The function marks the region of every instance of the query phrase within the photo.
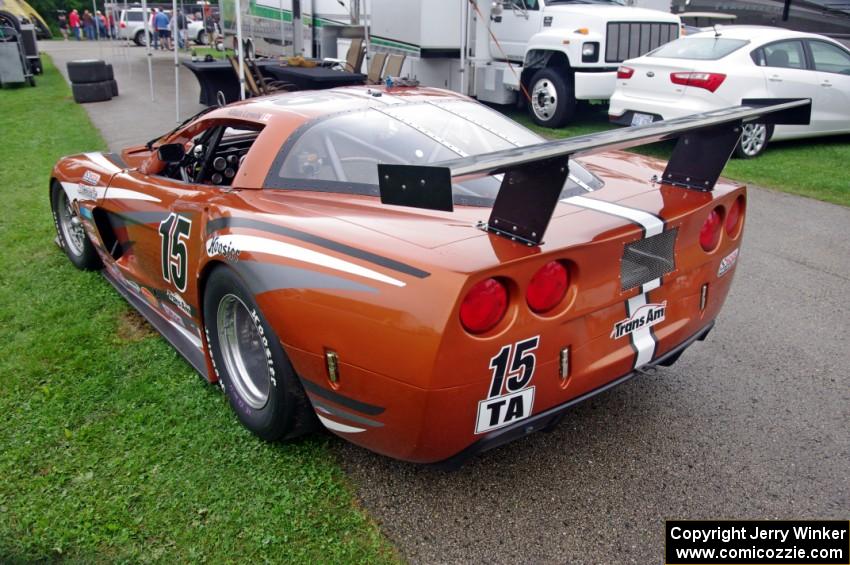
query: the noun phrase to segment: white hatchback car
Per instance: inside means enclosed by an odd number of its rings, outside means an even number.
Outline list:
[[[720,26],[715,30],[689,35],[666,44],[638,58],[625,61],[619,69],[616,87],[609,106],[609,120],[624,125],[637,125],[736,105],[746,98],[812,98],[811,124],[806,126],[767,126],[760,124],[746,125],[736,152],[741,157],[755,157],[765,150],[768,141],[836,134],[850,133],[850,51],[840,44],[824,36],[768,27],[746,26]]]

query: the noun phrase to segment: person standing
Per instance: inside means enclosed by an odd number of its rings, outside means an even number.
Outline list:
[[[176,15],[178,42],[178,47],[181,49],[185,49],[187,46],[187,21],[186,17],[181,8],[178,8],[177,17]]]
[[[86,9],[83,14],[82,23],[84,34],[87,40],[94,40],[94,20],[91,13]]]
[[[153,49],[155,50],[159,48],[159,36],[158,31],[156,27],[156,19],[158,12],[157,8],[152,8],[152,11],[149,23],[149,28],[153,41]]]
[[[156,14],[155,21],[155,27],[159,36],[160,48],[167,50],[171,50],[170,39],[170,19],[163,9]]]
[[[71,30],[71,32],[75,39],[79,41],[80,39],[80,18],[77,10],[73,9],[70,14],[68,20]]]
[[[106,20],[104,16],[100,10],[96,11],[95,19],[97,30],[97,39],[104,39],[108,37]]]
[[[60,30],[61,35],[63,36],[63,40],[67,41],[68,37],[68,20],[66,14],[64,10],[59,10],[57,18],[58,22],[58,26]]]

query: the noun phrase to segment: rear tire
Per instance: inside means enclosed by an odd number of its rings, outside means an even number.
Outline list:
[[[773,133],[774,125],[756,124],[744,124],[741,137],[735,149],[734,153],[736,157],[744,159],[751,159],[759,156],[764,152]]]
[[[207,45],[208,38],[207,33],[205,30],[201,30],[198,34],[196,38],[196,43],[199,45]]]
[[[540,126],[554,128],[561,127],[572,118],[575,111],[576,103],[574,92],[569,80],[562,75],[557,68],[549,67],[538,70],[531,78],[529,94],[531,98],[528,104],[529,112],[533,121]]]
[[[138,30],[134,36],[133,40],[136,45],[142,47],[140,46],[145,46],[144,37],[144,30]]]
[[[215,372],[232,408],[243,425],[263,440],[272,441],[296,437],[315,428],[316,417],[295,372],[274,331],[263,315],[247,287],[233,270],[220,265],[210,274],[205,287],[203,302],[205,332]]]
[[[79,270],[99,270],[102,266],[102,262],[89,238],[73,205],[69,200],[64,188],[57,182],[52,182],[51,187],[51,206],[55,225],[58,235],[58,242],[68,258]]]

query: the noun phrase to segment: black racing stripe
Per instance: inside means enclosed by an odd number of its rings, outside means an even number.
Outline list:
[[[306,379],[300,378],[301,383],[308,392],[365,414],[375,416],[384,412],[385,408],[369,404],[347,397],[336,392],[320,386]]]
[[[115,164],[122,169],[129,169],[129,167],[123,159],[119,153],[103,153],[104,157],[111,161]]]
[[[212,220],[207,223],[207,235],[226,228],[247,228],[261,230],[296,239],[344,254],[399,272],[419,278],[427,278],[430,273],[398,261],[311,234],[271,223],[240,217],[225,217]]]

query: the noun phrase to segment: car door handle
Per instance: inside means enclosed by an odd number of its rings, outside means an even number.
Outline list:
[[[770,81],[775,82],[782,82],[782,80],[779,76],[775,75],[769,78]]]
[[[832,84],[828,82],[824,82],[820,84],[822,85],[820,86],[825,87],[832,87]]]

